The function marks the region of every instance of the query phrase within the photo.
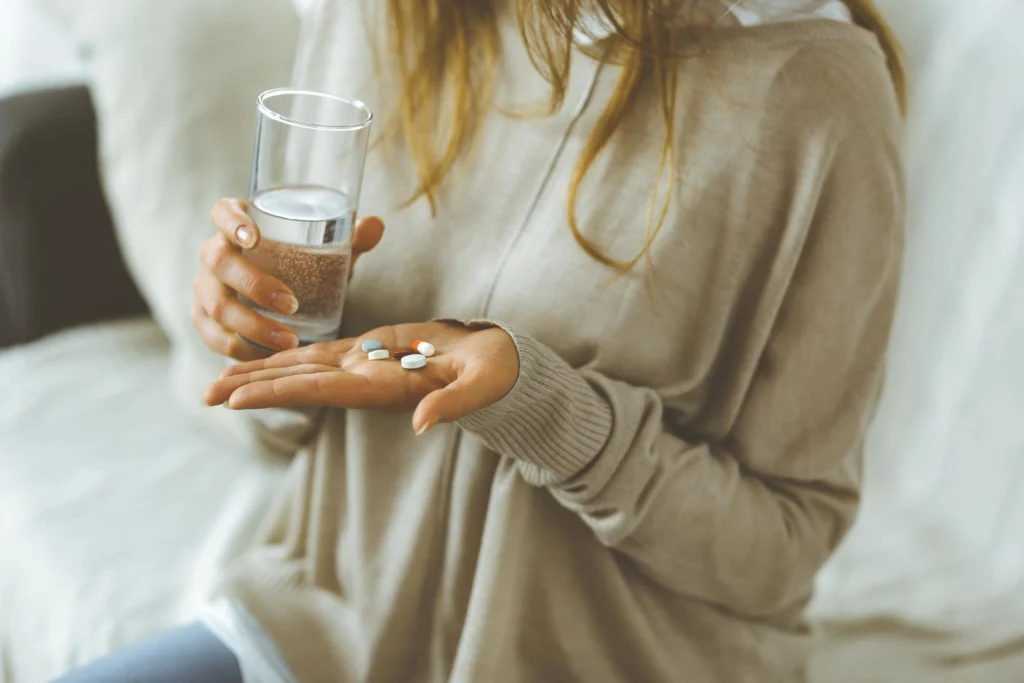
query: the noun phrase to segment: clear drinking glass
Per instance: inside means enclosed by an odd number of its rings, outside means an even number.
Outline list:
[[[321,93],[290,89],[274,89],[259,95],[248,212],[259,228],[262,237],[257,247],[243,252],[250,262],[288,286],[300,303],[296,313],[286,316],[269,310],[243,297],[239,297],[251,308],[294,329],[302,345],[336,338],[340,326],[352,255],[351,240],[363,174],[372,114],[364,103]]]

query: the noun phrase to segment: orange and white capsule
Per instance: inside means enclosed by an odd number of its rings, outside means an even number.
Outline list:
[[[432,357],[436,352],[435,347],[429,342],[418,340],[413,341],[413,347],[422,355],[426,357]]]

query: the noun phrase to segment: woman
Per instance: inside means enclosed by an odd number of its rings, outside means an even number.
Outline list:
[[[326,2],[311,16],[302,65],[306,87],[365,96],[390,125],[369,160],[361,204],[388,212],[389,239],[379,218],[363,219],[354,238],[356,253],[366,253],[349,291],[340,340],[297,349],[294,333],[242,306],[236,293],[287,313],[296,308],[290,292],[243,258],[260,238],[241,201],[223,200],[212,211],[219,233],[204,246],[194,305],[195,326],[211,349],[243,361],[210,384],[205,400],[235,409],[299,406],[325,407],[317,440],[299,455],[261,543],[228,579],[204,623],[166,634],[71,676],[74,681],[342,681],[795,681],[801,676],[807,632],[802,616],[815,574],[847,530],[857,507],[861,443],[879,389],[900,261],[902,192],[898,151],[903,80],[894,40],[868,0],[816,3],[619,0],[393,0],[382,5]],[[423,371],[368,361],[358,342],[373,337],[394,348],[425,338],[438,348]],[[264,360],[239,335],[283,351]],[[520,110],[546,96],[552,105],[544,116]]]

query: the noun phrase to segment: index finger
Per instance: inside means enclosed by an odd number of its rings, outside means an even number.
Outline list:
[[[226,198],[216,202],[211,210],[210,216],[214,224],[227,238],[230,242],[244,249],[251,249],[258,245],[260,238],[259,228],[246,212],[246,203],[237,199]]]
[[[239,387],[233,391],[227,401],[229,407],[236,410],[244,410],[277,407],[319,406],[326,405],[345,408],[360,408],[375,404],[379,398],[379,392],[366,377],[342,372],[322,372],[318,373],[292,375],[269,380],[259,381]]]
[[[220,374],[218,379],[270,369],[312,364],[339,367],[342,359],[354,346],[355,339],[346,339],[324,344],[315,344],[277,353],[267,358],[240,363],[225,368]]]

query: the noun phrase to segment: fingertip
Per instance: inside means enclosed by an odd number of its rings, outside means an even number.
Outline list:
[[[244,409],[243,399],[240,392],[233,392],[224,403],[224,406],[232,410],[237,410]]]
[[[276,310],[281,313],[287,315],[294,314],[298,309],[300,304],[297,298],[289,291],[282,290],[271,294],[271,302]],[[292,330],[289,329],[280,331],[283,334],[290,335],[295,338],[295,345],[287,348],[293,348],[298,345],[297,338]]]
[[[260,234],[256,224],[246,222],[236,226],[233,232],[235,242],[244,249],[250,249],[254,248],[258,245],[260,238]]]
[[[437,424],[438,421],[434,419],[429,419],[422,421],[418,427],[414,420],[413,427],[414,433],[416,436],[420,436],[424,434]]]
[[[412,419],[412,427],[416,436],[420,436],[428,431],[442,420],[437,408],[434,404],[437,401],[432,392],[422,399],[414,412]]]
[[[367,251],[373,248],[379,243],[382,238],[385,227],[383,221],[379,217],[371,216],[361,219],[357,225],[354,237],[353,247],[356,251],[361,252]]]
[[[251,249],[258,245],[260,238],[260,231],[247,212],[245,202],[237,199],[222,199],[216,203],[211,211],[211,218],[220,231],[234,244],[244,249]]]
[[[203,400],[206,405],[212,407],[223,403],[223,400],[217,401],[219,391],[217,391],[216,382],[207,386],[203,394]]]
[[[378,216],[372,215],[360,219],[359,226],[362,229],[383,231],[384,227],[384,221]]]

